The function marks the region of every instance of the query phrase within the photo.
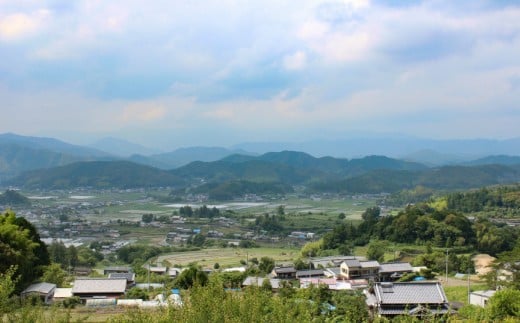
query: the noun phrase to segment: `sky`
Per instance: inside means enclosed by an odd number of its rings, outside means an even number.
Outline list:
[[[392,0],[291,1],[175,0],[133,1],[71,0],[0,0],[0,105],[1,131],[25,135],[54,137],[73,143],[86,144],[107,136],[116,137],[151,147],[165,149],[197,145],[208,146],[228,146],[242,142],[340,139],[361,134],[400,134],[435,139],[512,138],[520,135],[520,1],[482,0],[436,0],[426,1]]]

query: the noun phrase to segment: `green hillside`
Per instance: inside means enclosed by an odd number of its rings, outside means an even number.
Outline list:
[[[165,186],[182,186],[185,184],[184,180],[168,172],[151,167],[124,161],[102,162],[79,162],[64,166],[43,170],[32,171],[25,173],[11,181],[10,184],[31,188],[43,188],[58,189],[78,187],[109,188],[115,187],[120,188],[154,187]]]

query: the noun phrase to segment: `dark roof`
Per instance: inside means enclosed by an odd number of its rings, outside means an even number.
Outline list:
[[[322,269],[315,269],[313,270],[300,270],[296,272],[296,277],[298,278],[302,277],[317,276],[323,276],[324,274],[324,270]]]
[[[374,286],[374,293],[378,303],[382,305],[387,304],[401,305],[418,304],[446,304],[448,301],[441,285],[439,282],[403,282],[401,283],[376,283]]]
[[[113,279],[125,279],[128,281],[135,281],[135,273],[110,273],[108,276],[108,278]]]
[[[297,270],[293,267],[277,267],[273,269],[276,274],[285,273],[295,273],[296,271]]]
[[[384,263],[380,265],[379,269],[379,273],[384,273],[403,272],[411,272],[413,271],[413,267],[407,262],[397,262],[395,263]]]

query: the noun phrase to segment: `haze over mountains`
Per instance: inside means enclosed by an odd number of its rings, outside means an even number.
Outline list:
[[[193,147],[183,148],[167,153],[154,153],[144,147],[113,139],[98,142],[98,146],[85,147],[70,144],[51,138],[27,137],[11,134],[2,134],[0,138],[0,176],[4,184],[35,188],[62,188],[85,187],[107,188],[154,187],[168,186],[202,191],[207,190],[215,192],[215,196],[230,198],[230,194],[222,194],[222,191],[245,192],[271,191],[282,193],[291,191],[293,186],[303,185],[310,191],[322,192],[367,193],[392,192],[402,189],[412,188],[419,185],[437,189],[449,189],[470,188],[487,185],[520,182],[520,160],[518,146],[519,140],[496,141],[488,140],[429,142],[439,148],[445,147],[448,152],[435,155],[460,159],[447,165],[439,166],[440,160],[427,159],[422,163],[413,161],[410,154],[406,160],[371,154],[358,158],[315,157],[306,152],[285,150],[262,153],[260,147],[268,148],[268,144],[248,144],[238,145],[233,149],[218,147]],[[355,155],[376,144],[374,140],[368,142],[367,147],[361,148],[360,142],[350,140],[336,143],[336,156],[349,153]],[[410,139],[401,141],[402,146],[408,143],[412,147],[391,149],[398,146],[396,138],[386,142],[389,146],[383,147],[386,140],[382,139],[380,148],[374,150],[401,153],[414,148]],[[486,151],[500,153],[508,149],[510,154],[487,156],[466,161],[461,154],[454,154],[457,146],[461,152],[478,154]],[[325,152],[334,147],[331,142],[322,142],[321,152]],[[302,148],[318,148],[318,141],[307,145],[302,143]],[[132,154],[132,148],[141,153],[149,151],[149,155]],[[102,147],[110,152],[102,151]]]

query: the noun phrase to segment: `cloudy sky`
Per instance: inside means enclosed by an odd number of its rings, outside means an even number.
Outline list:
[[[517,1],[481,0],[443,0],[421,1],[399,0],[300,0],[296,1],[266,0],[257,1],[209,0],[100,1],[92,0],[0,0],[0,113],[2,132],[55,137],[74,143],[87,143],[108,135],[163,149],[194,145],[229,145],[246,141],[299,141],[315,139],[341,139],[354,134],[402,134],[431,138],[508,138],[520,136],[520,6]]]

